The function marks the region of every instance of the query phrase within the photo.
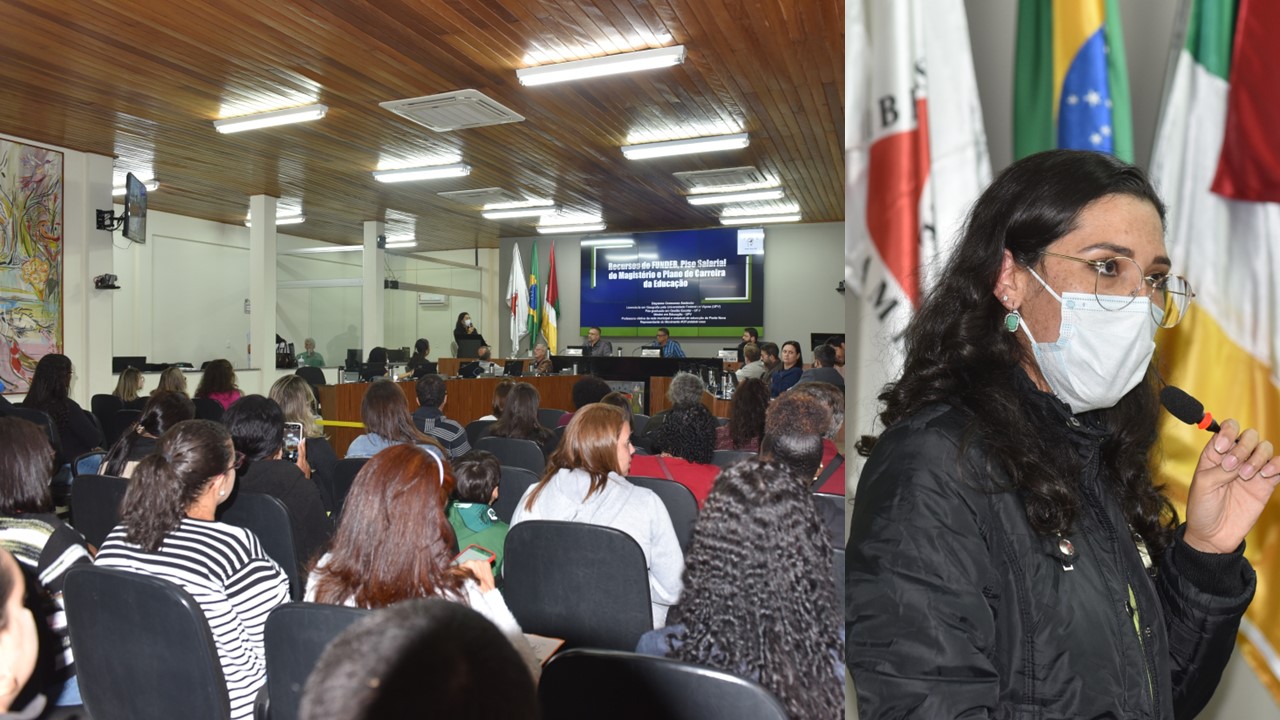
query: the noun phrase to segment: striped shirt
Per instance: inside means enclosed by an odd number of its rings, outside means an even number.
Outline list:
[[[47,591],[53,604],[47,622],[61,643],[61,651],[55,661],[56,668],[66,671],[67,676],[74,674],[72,653],[67,628],[63,595],[64,576],[67,570],[77,564],[91,562],[84,539],[79,533],[52,514],[25,514],[16,516],[0,516],[0,547],[12,553],[19,563],[34,572],[43,588]]]
[[[255,696],[265,681],[264,625],[270,611],[288,600],[288,580],[281,568],[265,554],[257,537],[249,530],[215,522],[183,518],[179,527],[167,535],[157,552],[149,553],[126,541],[123,525],[114,528],[100,549],[96,563],[101,566],[127,570],[169,580],[185,589],[202,609],[209,623],[230,696],[231,719],[252,719]]]

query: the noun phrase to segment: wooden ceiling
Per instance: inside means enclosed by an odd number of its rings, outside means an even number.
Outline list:
[[[153,174],[162,186],[148,198],[152,209],[228,223],[243,221],[251,194],[267,194],[300,204],[308,220],[285,232],[346,245],[360,242],[362,221],[380,218],[413,228],[422,250],[497,246],[497,237],[533,235],[533,219],[485,221],[474,208],[437,197],[436,192],[491,187],[553,200],[569,209],[602,212],[610,232],[715,226],[718,206],[690,206],[673,172],[752,165],[779,180],[808,223],[843,219],[843,0],[358,0],[261,2],[125,0],[5,0],[0,9],[6,30],[0,37],[0,133],[114,157],[116,171]],[[379,107],[380,102],[475,88],[527,118],[522,122],[437,134]],[[686,45],[686,61],[670,69],[526,88],[515,78],[517,68],[675,44]],[[624,159],[619,145],[733,132],[749,132],[752,144],[743,150],[637,161]],[[459,154],[473,169],[468,177],[394,184],[378,183],[370,175],[380,165],[443,154]],[[225,135],[214,132],[214,119],[317,102],[328,105],[328,115],[319,121]]]

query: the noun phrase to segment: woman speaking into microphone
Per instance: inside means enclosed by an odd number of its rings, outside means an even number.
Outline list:
[[[1164,207],[1142,171],[1104,154],[1053,150],[1026,158],[1003,171],[972,208],[962,237],[907,332],[903,375],[881,393],[883,433],[858,445],[869,458],[861,477],[848,543],[846,575],[847,657],[863,718],[1192,718],[1208,703],[1232,651],[1240,620],[1254,593],[1255,574],[1243,554],[1243,539],[1260,515],[1280,476],[1271,443],[1229,419],[1207,442],[1190,484],[1185,523],[1152,479],[1159,412],[1153,336],[1181,320],[1194,294],[1186,281],[1172,272],[1164,243]]]

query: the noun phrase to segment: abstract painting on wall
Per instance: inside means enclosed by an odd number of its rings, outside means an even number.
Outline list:
[[[0,139],[0,393],[24,393],[28,389],[37,361],[46,354],[60,352],[62,347],[63,179],[63,156],[60,152]]]

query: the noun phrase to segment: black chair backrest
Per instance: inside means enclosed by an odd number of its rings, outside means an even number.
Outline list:
[[[123,408],[116,411],[113,416],[112,425],[108,426],[104,426],[104,432],[110,434],[114,434],[113,442],[124,434],[132,424],[139,420],[142,414],[142,410],[129,408]]]
[[[653,628],[647,566],[643,552],[635,539],[615,528],[576,522],[534,520],[520,523],[511,528],[505,543],[503,596],[523,631],[566,640],[566,647],[589,647],[615,649],[634,649],[641,635]]]
[[[187,720],[227,720],[230,715],[229,695],[210,629],[202,609],[186,591],[170,581],[118,569],[79,565],[66,572],[64,598],[80,691],[87,710],[95,720],[135,720],[139,718],[183,718]]]
[[[295,371],[295,374],[301,377],[315,388],[326,384],[326,378],[322,369],[318,367],[302,366]]]
[[[232,497],[218,508],[218,521],[249,530],[257,536],[265,553],[280,566],[288,578],[290,587],[290,598],[297,599],[302,596],[299,565],[288,511],[282,501],[271,495],[237,490]]]
[[[493,420],[478,420],[468,423],[465,429],[467,436],[469,445],[475,447],[478,441],[483,437],[490,426],[497,421]]]
[[[303,690],[310,674],[328,644],[353,623],[373,611],[364,609],[309,603],[289,603],[276,608],[268,616],[265,627],[265,647],[270,720],[296,720]]]
[[[121,504],[127,490],[128,480],[122,478],[95,474],[86,474],[77,476],[71,499],[71,525],[82,534],[87,542],[95,547],[100,547],[111,530],[120,522],[121,512]]]
[[[540,475],[545,470],[545,458],[541,448],[535,441],[503,437],[486,436],[480,439],[476,445],[477,449],[485,450],[494,454],[502,465],[522,467]]]
[[[843,548],[845,544],[845,496],[825,493],[812,493],[811,496],[820,519],[827,531],[832,548]]]
[[[648,424],[650,417],[649,415],[634,413],[632,415],[632,431],[634,436],[638,436],[643,435]]]
[[[713,453],[712,463],[721,468],[725,468],[739,461],[755,457],[757,453],[751,451],[729,450],[715,450]]]
[[[551,430],[555,430],[558,426],[560,418],[568,412],[560,409],[548,408],[539,408],[537,412],[539,423],[544,427]]]
[[[843,607],[845,575],[846,550],[843,548],[837,548],[833,550],[833,577],[836,584],[836,597],[839,607]]]
[[[195,418],[214,421],[221,422],[224,410],[221,404],[210,398],[193,398],[193,402],[195,409]]]
[[[608,650],[574,649],[555,655],[544,668],[538,691],[543,717],[549,720],[582,720],[605,717],[615,720],[647,720],[654,717],[669,720],[787,720],[788,714],[778,699],[758,684],[719,670],[665,658]]]
[[[539,475],[527,469],[503,465],[501,469],[498,500],[492,506],[494,511],[503,522],[510,523],[519,502],[527,488],[541,480]]]
[[[92,450],[81,455],[72,462],[72,472],[74,477],[90,474],[96,474],[101,467],[107,453],[102,450]]]
[[[671,519],[681,549],[687,553],[691,543],[698,512],[697,502],[691,490],[678,482],[662,478],[630,477],[626,478],[635,485],[654,491],[662,501]]]
[[[51,444],[60,463],[70,462],[71,458],[63,458],[60,437],[56,426],[49,415],[43,411],[15,405],[5,407],[5,414],[34,423],[44,430]]]
[[[346,458],[336,463],[328,481],[332,484],[329,489],[333,504],[332,517],[334,521],[335,527],[340,516],[347,496],[356,476],[368,460],[368,458]]]
[[[567,425],[565,426],[558,426],[553,431],[555,437],[554,444],[554,448],[559,448],[559,447],[563,440],[564,435],[567,429]]]
[[[118,439],[118,435],[113,435],[116,411],[124,407],[123,401],[117,396],[110,394],[96,394],[91,397],[90,408],[91,412],[98,420],[105,433],[105,442],[108,447]]]

